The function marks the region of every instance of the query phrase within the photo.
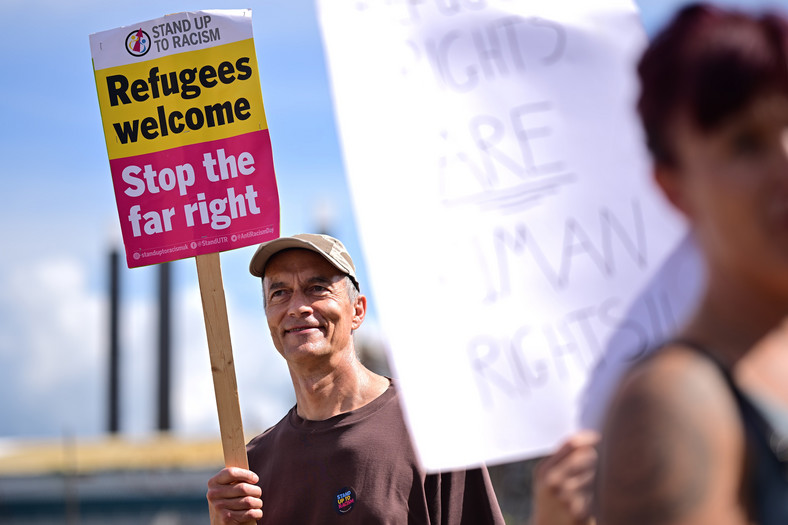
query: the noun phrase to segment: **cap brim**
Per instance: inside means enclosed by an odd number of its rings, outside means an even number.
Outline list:
[[[272,256],[284,250],[296,248],[305,249],[318,253],[325,258],[321,250],[308,241],[292,237],[283,237],[268,242],[260,246],[255,253],[250,262],[249,269],[252,275],[263,278],[265,267]]]

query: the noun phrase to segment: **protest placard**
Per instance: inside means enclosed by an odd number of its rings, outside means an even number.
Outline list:
[[[178,13],[89,36],[99,103],[128,267],[135,267],[195,256],[203,305],[225,461],[228,466],[248,467],[218,253],[279,237],[279,203],[270,141],[261,92],[249,10],[216,10]]]
[[[404,410],[421,462],[432,471],[527,458],[548,452],[578,426],[578,395],[615,329],[628,345],[649,345],[672,319],[666,301],[654,301],[654,309],[638,319],[625,319],[632,302],[685,233],[685,225],[655,191],[634,108],[636,91],[634,65],[647,40],[632,0],[554,0],[550,2],[514,2],[503,0],[426,0],[418,2],[319,1],[319,11],[344,157],[368,271],[394,371],[400,381]]]
[[[249,9],[182,13],[90,35],[90,40],[100,109],[128,266],[134,267],[233,249],[273,239],[279,236],[279,204],[269,134],[263,105]]]

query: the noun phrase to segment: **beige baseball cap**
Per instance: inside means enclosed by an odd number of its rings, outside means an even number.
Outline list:
[[[360,289],[352,259],[342,242],[328,235],[303,233],[287,237],[282,237],[263,243],[259,246],[251,260],[249,268],[252,275],[263,278],[265,268],[271,257],[284,250],[296,248],[309,250],[321,255],[330,263],[342,272],[348,275],[354,283],[357,289]]]

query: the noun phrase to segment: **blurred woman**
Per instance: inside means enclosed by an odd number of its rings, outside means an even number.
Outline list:
[[[682,10],[649,46],[638,67],[642,91],[638,107],[653,161],[656,180],[669,201],[687,218],[703,255],[708,280],[700,305],[689,322],[673,340],[629,371],[610,406],[600,445],[594,505],[599,524],[788,524],[788,231],[788,21],[775,14],[754,16],[697,3]]]

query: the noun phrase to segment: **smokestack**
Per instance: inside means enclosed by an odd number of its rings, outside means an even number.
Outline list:
[[[120,255],[118,249],[113,247],[109,254],[109,325],[109,360],[108,425],[107,429],[110,434],[117,434],[119,430],[119,291],[120,287],[119,262]]]
[[[171,311],[170,298],[171,294],[170,277],[170,262],[159,264],[159,339],[158,350],[159,364],[158,387],[158,431],[169,431],[171,427],[170,408],[170,370],[171,358],[170,315]]]

